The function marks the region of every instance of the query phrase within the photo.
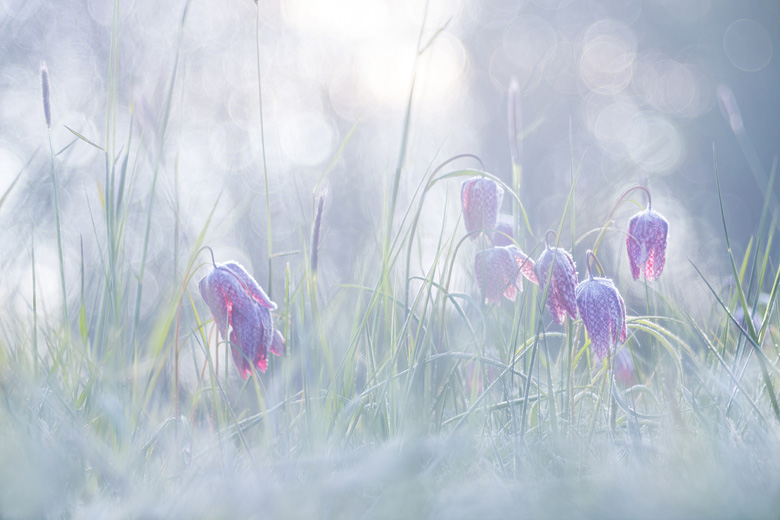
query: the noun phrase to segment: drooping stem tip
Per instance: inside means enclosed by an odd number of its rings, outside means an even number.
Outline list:
[[[593,279],[592,270],[592,265],[591,260],[595,261],[600,272],[603,276],[604,271],[603,268],[595,254],[591,249],[586,252],[586,265],[589,278],[591,280]]]
[[[214,253],[211,247],[207,246],[203,246],[198,252],[199,253],[204,250],[208,250],[210,252],[212,260],[213,267],[215,268],[217,267],[216,264],[215,260]]]

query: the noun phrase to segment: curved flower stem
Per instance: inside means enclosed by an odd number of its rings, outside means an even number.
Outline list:
[[[463,153],[451,157],[437,166],[429,176],[421,195],[416,213],[410,227],[406,259],[405,308],[408,316],[410,312],[409,306],[409,295],[411,255],[414,238],[419,221],[426,195],[435,183],[435,176],[443,167],[452,162],[464,158],[470,158],[475,160],[480,164],[480,168],[484,169],[483,161],[477,156],[469,153]]]
[[[211,247],[209,246],[204,246],[200,248],[196,254],[196,257],[201,251],[206,250],[210,252],[212,260],[213,267],[215,268],[217,267],[216,265],[214,253]]]
[[[266,210],[267,255],[268,257],[268,295],[272,294],[272,266],[273,250],[272,227],[268,173],[268,163],[266,155],[265,128],[263,113],[263,93],[261,68],[260,31],[260,17],[261,17],[259,4],[255,2],[257,6],[256,25],[255,29],[256,51],[257,83],[257,89],[259,105],[260,142],[262,155]]]
[[[586,253],[586,263],[588,275],[590,280],[594,279],[593,278],[591,267],[591,259],[595,261],[599,270],[599,273],[603,276],[604,272],[603,268],[598,259],[593,251],[589,250]]]
[[[637,190],[641,190],[645,192],[647,196],[647,209],[652,210],[652,199],[648,188],[642,185],[636,185],[625,190],[618,198],[609,213],[601,232],[594,245],[593,252],[597,251],[601,240],[618,207],[626,198],[629,194]]]
[[[557,234],[554,230],[550,229],[545,234],[544,241],[545,239],[545,246],[548,251],[550,249],[549,240],[549,235],[552,234],[557,244]]]
[[[647,187],[641,185],[637,185],[632,187],[625,190],[618,198],[616,202],[615,206],[612,211],[614,211],[618,204],[624,200],[630,193],[637,190],[641,190],[645,192],[647,196],[648,203],[647,208],[652,210],[652,200],[651,195]]]

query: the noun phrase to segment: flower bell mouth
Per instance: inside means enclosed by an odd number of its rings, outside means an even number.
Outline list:
[[[499,210],[503,197],[503,189],[493,180],[486,178],[474,177],[463,182],[461,189],[461,199],[467,233],[492,230],[496,228]],[[474,233],[470,238],[475,239],[478,233]]]
[[[285,345],[281,333],[275,329],[270,311],[277,308],[252,276],[238,263],[232,261],[215,266],[213,270],[199,281],[200,293],[210,310],[222,338],[227,338],[227,325],[231,326],[230,337],[234,362],[245,380],[251,374],[253,365],[263,372],[267,369],[267,354],[269,350],[276,355],[284,355]]]

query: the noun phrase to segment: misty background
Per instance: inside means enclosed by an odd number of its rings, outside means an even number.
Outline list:
[[[66,126],[116,155],[130,143],[133,178],[124,242],[131,272],[139,268],[146,210],[154,204],[141,319],[147,321],[181,278],[193,244],[223,188],[206,241],[221,262],[233,258],[247,266],[261,282],[268,278],[267,228],[257,71],[256,25],[259,16],[259,57],[274,254],[290,252],[273,260],[273,278],[281,288],[287,261],[295,275],[309,237],[316,186],[327,186],[319,271],[324,289],[360,278],[380,255],[382,220],[399,154],[406,105],[415,72],[409,141],[396,218],[404,213],[421,181],[442,161],[461,152],[479,155],[486,170],[512,184],[507,125],[507,90],[513,76],[520,85],[523,125],[521,197],[536,238],[558,225],[575,172],[576,237],[602,225],[621,191],[640,182],[651,189],[654,207],[671,222],[667,268],[659,286],[686,303],[692,313],[707,313],[712,300],[687,259],[727,287],[729,269],[714,176],[714,145],[734,254],[740,260],[760,217],[767,181],[780,141],[777,44],[780,33],[780,4],[775,1],[733,2],[708,1],[438,0],[386,0],[193,1],[188,2],[118,1],[119,36],[111,46],[114,3],[107,0],[66,1],[0,0],[0,194],[23,172],[0,211],[2,235],[0,298],[11,308],[6,324],[31,314],[33,243],[40,306],[54,316],[61,302],[50,176],[51,157],[41,101],[40,66],[44,60],[51,76],[52,140],[58,179],[69,299],[79,298],[82,251],[87,294],[100,284],[105,231],[100,209],[106,166],[105,153],[75,137]],[[460,225],[459,179],[434,187],[422,209],[420,253],[414,267],[422,271],[431,262],[442,226],[451,231]],[[623,230],[638,206],[624,202],[616,212],[614,230],[604,239],[602,258],[609,277],[628,280]],[[465,273],[474,255],[464,254],[453,285],[475,293],[476,286]],[[118,85],[108,84],[111,49],[119,55]],[[582,266],[595,233],[575,248],[575,260]],[[172,112],[166,123],[164,107],[174,73]],[[118,125],[105,126],[114,95]],[[638,284],[625,287],[627,301],[645,290]],[[529,234],[522,245],[528,252],[539,245]],[[479,167],[475,162],[462,161],[452,167]],[[505,197],[503,211],[511,213],[510,198]],[[159,175],[154,194],[151,189],[155,169]],[[414,62],[418,47],[431,44]],[[563,244],[572,244],[565,225]]]

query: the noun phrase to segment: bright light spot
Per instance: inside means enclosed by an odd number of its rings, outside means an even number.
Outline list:
[[[222,123],[209,126],[208,146],[210,150],[211,160],[219,164],[229,164],[231,168],[241,168],[254,166],[256,158],[254,152],[259,149],[259,143],[255,146],[246,146],[251,142],[247,131],[231,123]]]
[[[502,39],[503,50],[508,60],[508,66],[511,71],[510,75],[518,79],[521,91],[527,94],[529,85],[535,87],[539,81],[532,82],[532,77],[537,76],[543,71],[546,56],[552,51],[557,43],[557,33],[554,27],[547,21],[537,16],[524,16],[508,27]],[[506,85],[508,81],[501,84]]]
[[[283,16],[287,23],[303,33],[329,37],[335,40],[350,41],[371,38],[388,31],[390,19],[385,2],[378,0],[333,0],[326,2],[315,0],[288,0],[281,3]]]
[[[5,147],[0,147],[0,198],[10,186],[16,176],[24,165],[20,157],[13,151]]]
[[[467,2],[467,11],[473,20],[479,25],[483,27],[490,28],[503,26],[516,18],[517,14],[521,8],[528,1],[506,0],[484,0],[477,2]]]
[[[227,107],[231,120],[238,126],[247,130],[259,128],[259,97],[257,84],[252,84],[248,82],[231,85],[227,94]]]
[[[580,76],[589,89],[599,93],[614,94],[620,92],[629,84],[633,73],[633,64],[636,58],[636,42],[632,31],[622,23],[614,21],[603,21],[590,26],[583,40],[583,49],[580,61]]]
[[[109,1],[101,0],[87,0],[87,10],[90,16],[96,23],[105,27],[111,26],[114,15],[114,3]],[[133,9],[136,0],[127,0],[120,3],[119,13],[120,21],[124,21],[127,16]]]
[[[17,20],[22,21],[28,20],[33,15],[34,15],[43,4],[43,0],[7,0],[1,5],[7,15]]]
[[[545,79],[556,91],[566,94],[573,94],[577,93],[577,81],[576,62],[573,45],[568,41],[560,41],[548,54],[546,58],[544,73]]]
[[[533,3],[542,8],[551,10],[555,10],[567,7],[570,4],[575,0],[532,0]]]
[[[642,0],[600,0],[597,2],[591,2],[589,6],[591,11],[591,16],[595,19],[618,19],[627,24],[631,24],[639,19],[642,13],[643,5]]]
[[[189,9],[187,20],[186,29],[191,37],[202,43],[220,39],[225,40],[231,35],[227,32],[231,30],[231,20],[229,16],[229,10],[220,8],[211,8],[209,3],[200,4],[195,2]],[[102,0],[99,3],[109,4]]]
[[[321,163],[331,156],[336,138],[336,133],[329,119],[319,112],[299,112],[290,114],[280,123],[280,143],[286,159],[296,164],[307,166],[313,166]]]
[[[113,4],[102,0],[87,0],[87,9],[90,16],[97,24],[104,26],[108,26],[111,24],[113,9]]]
[[[638,109],[634,104],[623,102],[615,102],[604,107],[597,115],[593,127],[593,132],[595,136],[603,145],[616,144],[623,145],[627,136],[629,136],[632,130],[634,121],[639,113]],[[625,151],[622,145],[620,148]]]
[[[337,115],[347,121],[357,121],[360,116],[363,109],[362,102],[357,91],[359,87],[355,78],[355,72],[353,68],[344,64],[337,64],[334,68],[328,87],[328,99],[333,110]]]
[[[361,81],[379,103],[396,107],[403,106],[407,100],[413,72],[415,50],[412,41],[408,39],[401,40],[385,40],[373,46],[368,46],[363,49],[360,58],[359,73]]]
[[[702,88],[703,80],[698,72],[691,66],[671,60],[661,60],[648,67],[642,67],[641,87],[648,102],[659,110],[672,115],[691,117],[701,114],[706,108],[708,96],[704,93]]]
[[[413,27],[419,28],[425,19],[426,26],[430,36],[435,31],[457,15],[463,9],[463,5],[464,0],[427,0],[425,3],[418,0],[394,0],[387,3],[391,10],[400,12],[405,20]]]
[[[634,118],[626,143],[630,155],[636,164],[646,171],[651,173],[666,174],[671,173],[679,164],[682,158],[682,149],[681,138],[677,130],[669,121],[662,117],[654,114],[640,113]]]
[[[51,315],[59,314],[62,308],[62,292],[59,273],[58,254],[56,248],[48,245],[42,245],[40,240],[36,240],[35,247],[35,271],[38,312],[42,314],[42,310]],[[30,317],[32,313],[32,303],[33,299],[32,282],[32,264],[24,269],[18,269],[16,276],[8,277],[15,280],[17,284],[8,284],[8,291],[14,290],[15,295],[15,308],[24,317],[24,309],[28,310]],[[5,301],[8,301],[9,294],[5,294]],[[15,285],[16,289],[11,289]]]
[[[418,71],[418,80],[423,89],[426,108],[439,107],[448,105],[447,101],[455,98],[450,94],[463,82],[459,81],[466,67],[466,53],[460,41],[449,33],[443,33],[438,36],[432,47],[427,50],[422,59]]]
[[[732,90],[728,87],[724,85],[719,85],[716,90],[718,99],[719,106],[723,115],[729,123],[733,132],[740,133],[744,130],[743,122],[740,110]]]
[[[734,22],[728,27],[725,33],[723,42],[725,53],[733,65],[740,70],[751,72],[759,71],[768,65],[773,55],[773,49],[772,40],[766,29],[759,22],[749,19],[742,19]]]
[[[39,77],[36,70],[34,75],[29,71],[19,67],[12,66],[3,69],[0,79],[4,87],[0,102],[0,117],[5,121],[24,122],[25,126],[15,131],[14,139],[23,138],[22,130],[34,129],[44,135],[46,128],[42,102],[41,86]],[[52,114],[52,121],[55,126],[59,121],[59,115],[57,111],[58,91],[53,86],[51,92]],[[52,73],[50,68],[50,79]]]

